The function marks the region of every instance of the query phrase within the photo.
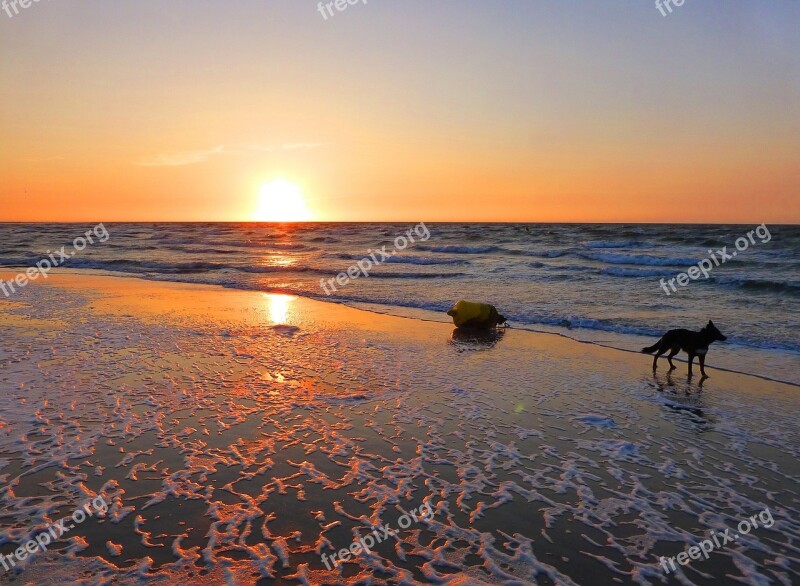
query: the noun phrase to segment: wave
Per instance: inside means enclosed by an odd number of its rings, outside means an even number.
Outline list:
[[[296,243],[271,243],[266,247],[269,249],[286,250],[291,251],[302,250],[315,249],[304,244]]]
[[[787,293],[793,295],[800,295],[800,281],[778,281],[766,279],[761,279],[734,277],[713,277],[714,281],[722,285],[727,285],[748,290],[781,293]]]
[[[465,264],[469,262],[469,261],[461,259],[443,259],[423,257],[403,256],[395,256],[385,260],[386,263],[411,264],[420,265],[444,265]]]
[[[505,314],[512,323],[516,322],[529,326],[543,325],[573,330],[578,329],[600,331],[619,334],[643,336],[657,338],[663,335],[664,330],[641,325],[615,323],[608,320],[570,316],[518,316]],[[766,350],[776,350],[794,352],[800,352],[800,344],[796,343],[741,337],[734,338],[729,336],[727,344]]]
[[[130,243],[123,242],[121,243],[110,242],[104,243],[105,247],[113,249],[128,250],[132,249]],[[138,252],[145,251],[162,250],[164,246],[154,245],[148,245],[137,243],[134,248]],[[173,250],[190,251],[187,249],[177,246]]]
[[[212,248],[203,248],[201,251],[183,246],[176,246],[171,249],[176,250],[181,252],[185,252],[191,254],[196,254],[199,252],[211,254],[228,255],[235,255],[239,253],[234,250],[228,250]],[[137,250],[145,250],[158,249],[158,247],[149,247],[143,248]]]
[[[263,242],[243,241],[223,241],[219,242],[214,242],[215,245],[226,246],[237,248],[257,248],[264,249],[267,253],[271,250],[281,250],[285,251],[306,250],[313,247],[298,243]],[[193,243],[200,245],[203,243]]]
[[[264,241],[262,236],[260,240],[256,241],[244,240],[211,240],[199,238],[194,238],[161,240],[158,244],[158,248],[168,250],[172,249],[175,250],[182,246],[197,246],[196,252],[205,252],[209,246],[237,248],[252,248],[261,249],[267,252],[273,250],[282,251],[306,250],[315,248],[299,243],[286,243],[270,241]],[[132,246],[131,249],[136,249],[136,246]]]
[[[610,267],[602,270],[601,273],[607,275],[621,277],[666,277],[675,276],[675,272],[671,270],[647,269],[640,269],[617,267]]]
[[[542,251],[536,251],[506,250],[507,253],[513,255],[522,255],[543,258],[558,258],[567,255],[576,251],[578,249],[572,248],[568,248],[566,249]]]
[[[593,253],[583,252],[578,255],[591,261],[592,260],[612,264],[644,265],[649,266],[671,266],[682,267],[696,265],[698,261],[697,259],[659,257],[647,255],[633,255],[606,253]]]
[[[644,336],[661,336],[664,332],[656,328],[616,323],[605,320],[592,318],[571,316],[517,316],[508,314],[509,321],[522,323],[528,325],[544,325],[570,329],[585,329]]]
[[[423,266],[434,265],[445,265],[468,264],[469,260],[426,257],[419,257],[404,255],[399,255],[385,259],[381,264],[410,264]],[[328,253],[321,256],[328,258],[335,258],[337,259],[356,262],[365,259],[369,259],[369,256],[361,256],[344,253]],[[380,254],[375,256],[379,258]]]
[[[320,272],[311,267],[299,266],[257,266],[235,265],[203,261],[176,263],[165,263],[153,261],[137,261],[124,259],[106,260],[98,260],[71,258],[61,266],[68,268],[77,268],[114,271],[137,274],[148,273],[156,273],[165,275],[216,272],[235,272],[260,274],[306,272]]]
[[[417,245],[416,249],[440,253],[467,254],[482,254],[494,252],[500,249],[496,246],[484,246],[476,247],[452,245],[444,246],[439,246]]]
[[[26,269],[27,267],[34,266],[36,262],[41,259],[20,259],[8,258],[0,260],[0,267],[19,269]]]
[[[624,241],[593,241],[585,242],[584,246],[590,249],[607,249],[628,248],[650,246],[648,243],[634,240],[628,240]]]
[[[388,279],[422,279],[445,278],[453,278],[466,276],[466,274],[461,272],[453,273],[400,273],[381,272],[377,272],[370,273],[369,278]]]
[[[583,265],[546,265],[548,269],[555,270],[574,272],[597,272],[597,269],[594,267]]]

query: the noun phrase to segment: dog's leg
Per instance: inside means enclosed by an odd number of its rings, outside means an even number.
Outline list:
[[[693,362],[695,355],[692,353],[690,353],[688,359],[688,373],[689,377],[691,377],[693,373],[692,372]]]
[[[671,369],[675,369],[676,367],[672,361],[672,358],[680,352],[680,348],[679,347],[677,348],[673,348],[668,356],[668,360]]]
[[[658,358],[667,350],[660,347],[659,348],[654,355],[653,366],[653,367],[654,372],[657,368],[657,364]]]
[[[705,373],[704,366],[705,358],[705,354],[700,354],[698,358],[700,367],[701,373],[703,377],[707,378],[706,371]]]

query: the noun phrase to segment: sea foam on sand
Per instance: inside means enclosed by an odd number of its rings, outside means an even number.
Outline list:
[[[88,519],[55,544],[0,575],[0,582],[19,584],[253,584],[270,577],[278,583],[532,583],[554,584],[659,583],[666,579],[658,561],[769,507],[776,523],[675,572],[686,583],[797,583],[800,566],[798,508],[798,388],[710,369],[711,379],[688,381],[681,370],[653,375],[644,357],[546,335],[512,330],[489,343],[451,336],[451,326],[377,314],[295,297],[65,272],[32,285],[10,300],[0,299],[0,554],[6,555],[93,495],[103,494],[110,507],[105,519]],[[436,513],[341,566],[328,570],[319,556],[345,548],[375,527],[388,526],[424,503]]]

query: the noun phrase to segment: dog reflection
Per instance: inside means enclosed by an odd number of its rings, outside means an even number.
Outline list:
[[[654,372],[653,380],[658,390],[663,394],[668,396],[669,402],[662,406],[674,412],[687,415],[689,419],[699,430],[704,431],[712,428],[715,421],[704,412],[705,403],[702,392],[705,379],[700,379],[697,385],[693,385],[691,376],[687,377],[686,381],[674,381],[670,370],[662,378]],[[696,387],[697,393],[692,394],[693,387]]]

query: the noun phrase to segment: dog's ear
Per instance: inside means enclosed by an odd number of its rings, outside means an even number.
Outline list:
[[[712,321],[710,320],[709,319],[708,325],[712,327],[715,327]]]

